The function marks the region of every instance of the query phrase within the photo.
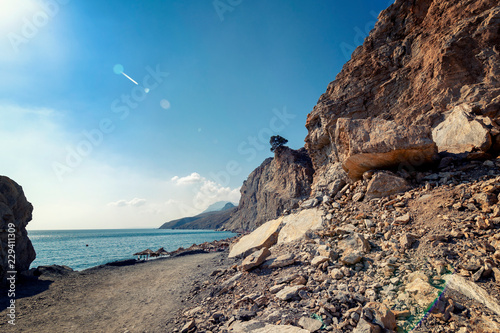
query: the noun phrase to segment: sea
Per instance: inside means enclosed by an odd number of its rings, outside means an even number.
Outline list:
[[[173,251],[181,247],[187,248],[192,245],[230,238],[237,234],[229,232],[223,232],[207,230],[181,230],[159,229],[110,229],[106,230],[28,230],[28,234],[36,252],[36,258],[29,267],[33,268],[43,265],[66,265],[78,271],[115,261],[136,258],[133,254],[148,249],[155,251],[162,247],[167,251]]]

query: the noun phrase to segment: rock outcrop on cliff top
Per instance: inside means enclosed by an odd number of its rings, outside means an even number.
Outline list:
[[[28,270],[31,263],[35,258],[36,254],[31,242],[27,235],[26,226],[32,217],[33,206],[27,200],[24,194],[22,187],[12,180],[4,176],[0,176],[0,271],[0,283],[5,282],[8,271],[16,271],[19,273]],[[15,247],[10,247],[14,249],[15,253],[15,268],[10,267],[12,257],[9,256],[9,234],[14,234],[15,240]],[[10,235],[10,239],[14,238]]]
[[[497,153],[500,146],[500,133],[498,125],[500,113],[500,7],[497,0],[428,0],[406,1],[398,0],[380,14],[378,22],[363,44],[354,51],[350,60],[320,98],[313,110],[308,116],[306,146],[315,168],[313,190],[317,193],[332,194],[338,191],[342,176],[339,172],[341,166],[353,179],[359,179],[361,173],[368,169],[382,169],[392,167],[413,168],[434,160],[435,152],[476,153],[483,157],[485,153]],[[370,145],[373,136],[345,137],[350,132],[344,130],[347,122],[351,128],[367,125],[355,122],[360,119],[366,119],[382,128],[394,129],[377,137],[378,145]],[[448,116],[456,107],[465,112],[458,116],[465,122],[464,133],[484,128],[481,139],[471,134],[469,141],[451,127],[446,128]],[[438,147],[431,147],[429,131],[441,125],[433,134]],[[415,131],[418,125],[428,129],[424,131]],[[407,134],[397,141],[393,137]]]
[[[253,230],[265,222],[279,217],[286,211],[298,207],[299,201],[310,196],[310,186],[314,173],[310,159],[305,149],[294,150],[284,146],[276,149],[274,158],[268,158],[256,169],[250,174],[240,190],[241,196],[237,211],[232,215],[230,220],[225,225],[225,229],[238,231]]]

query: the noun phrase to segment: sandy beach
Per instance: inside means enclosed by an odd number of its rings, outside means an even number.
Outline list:
[[[8,321],[5,295],[1,300],[0,331],[6,332],[169,332],[174,327],[166,325],[175,313],[187,305],[185,300],[189,295],[193,282],[208,280],[210,274],[216,269],[226,266],[227,253],[207,253],[155,260],[128,266],[118,267],[106,266],[73,273],[62,277],[42,275],[37,282],[18,286],[18,295],[22,297],[16,300],[16,326],[10,325]]]

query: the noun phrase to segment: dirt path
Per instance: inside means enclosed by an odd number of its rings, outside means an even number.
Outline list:
[[[192,284],[196,280],[208,280],[211,272],[224,264],[224,253],[209,253],[159,260],[123,267],[106,267],[73,274],[63,277],[37,282],[48,284],[48,289],[34,295],[16,300],[16,326],[8,324],[7,310],[0,311],[0,331],[5,332],[136,332],[166,332],[165,323],[180,309],[184,306],[183,300],[187,297]]]

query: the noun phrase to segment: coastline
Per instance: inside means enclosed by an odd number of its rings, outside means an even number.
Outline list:
[[[81,271],[60,275],[44,274],[37,280],[18,285],[19,294],[16,300],[16,326],[8,324],[7,310],[5,297],[0,298],[0,327],[3,332],[18,332],[22,331],[51,332],[57,331],[72,332],[92,331],[109,332],[164,332],[167,324],[173,320],[177,312],[191,305],[187,302],[193,283],[209,280],[212,272],[218,269],[225,269],[233,263],[227,257],[228,251],[166,257],[156,260],[145,261],[140,264],[126,265],[102,265]]]

